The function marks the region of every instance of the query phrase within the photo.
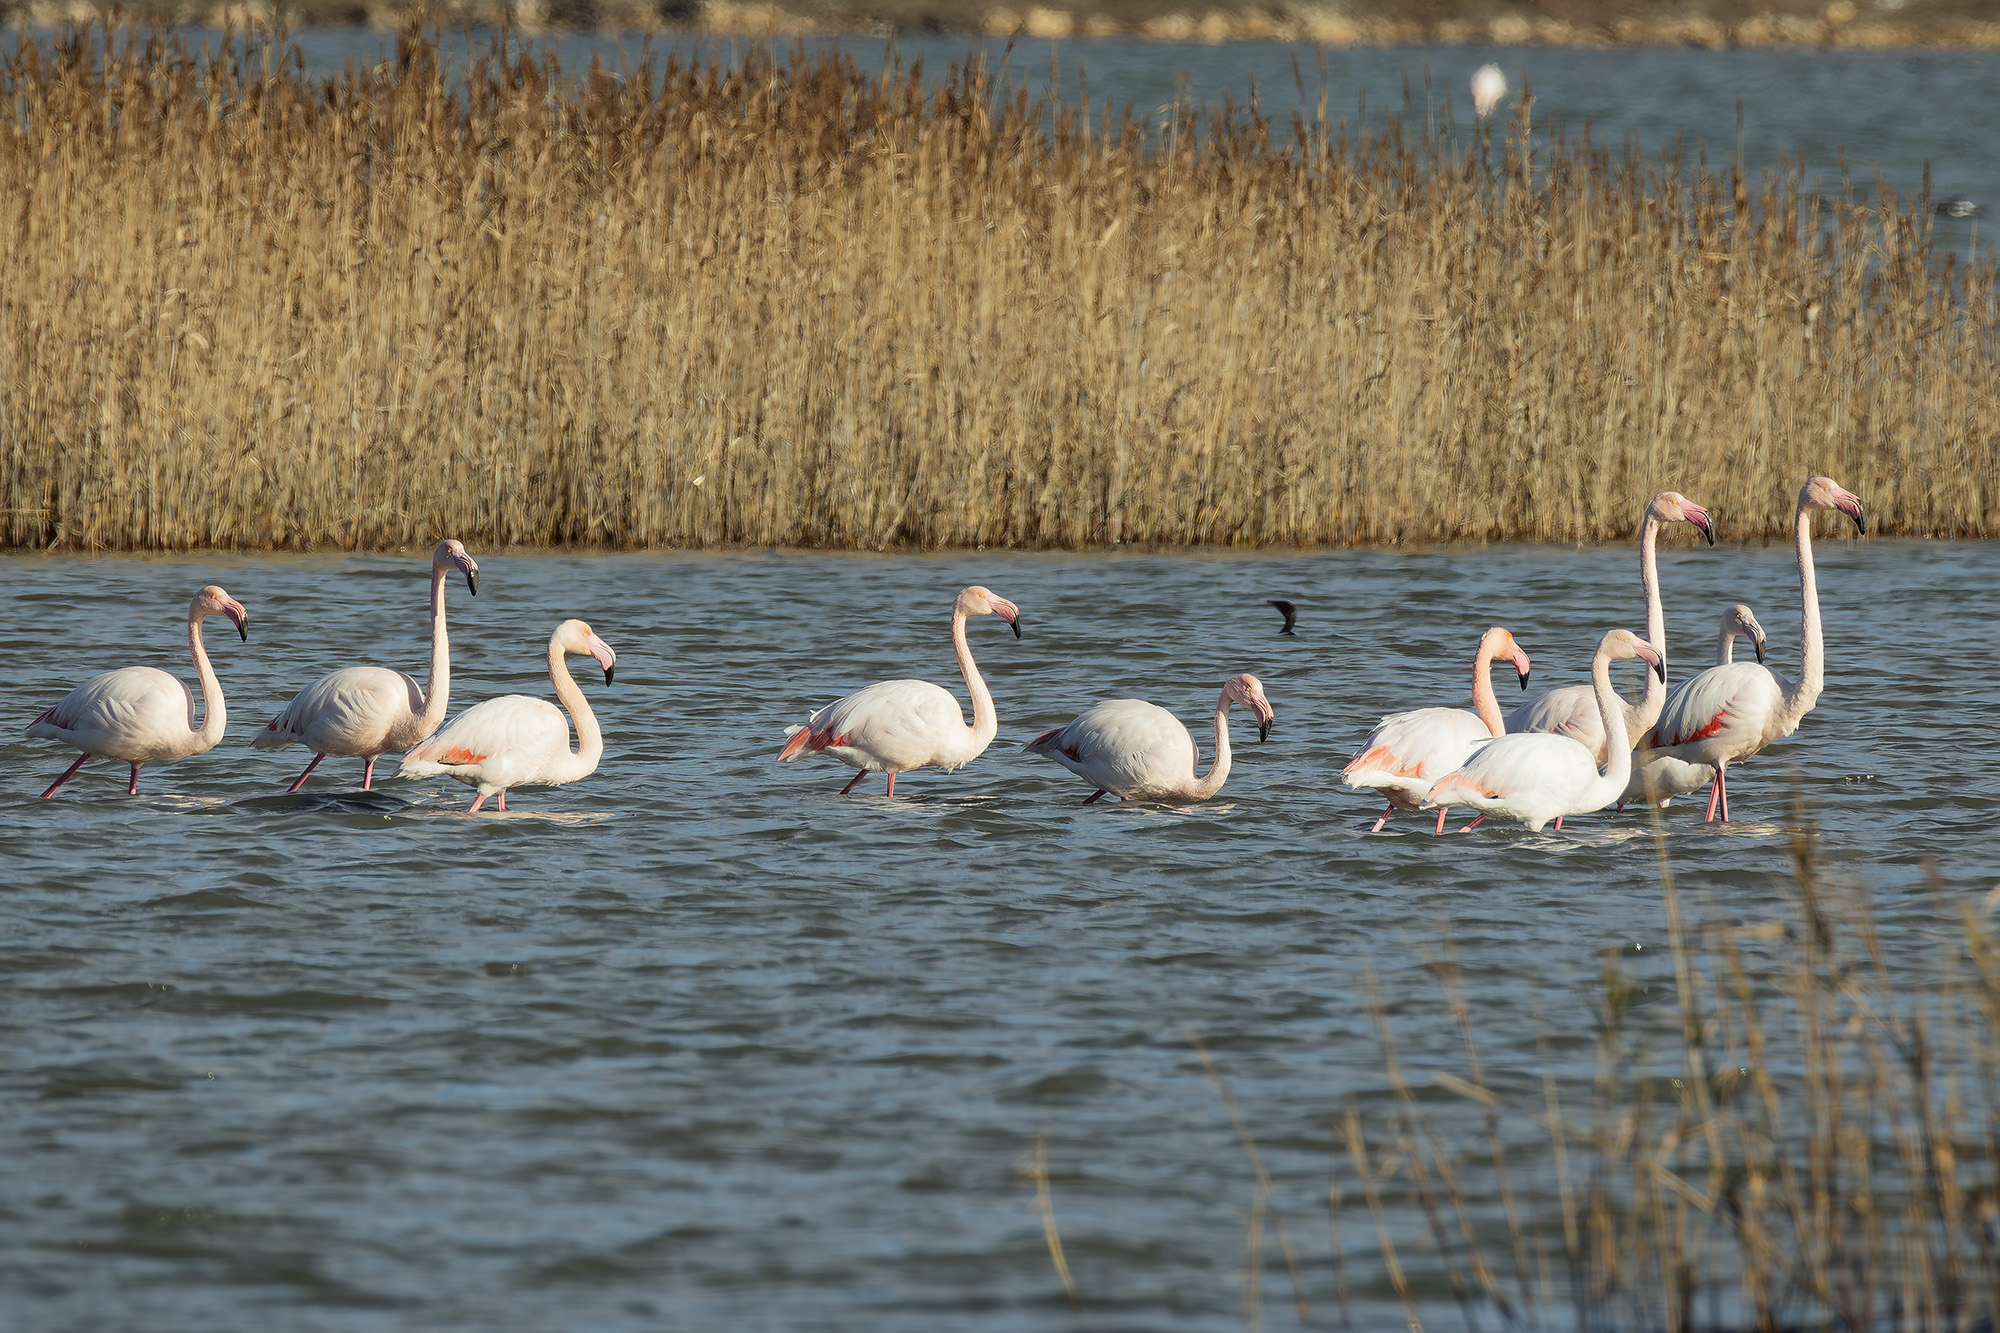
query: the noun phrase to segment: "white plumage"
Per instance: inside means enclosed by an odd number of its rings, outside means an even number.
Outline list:
[[[1122,699],[1096,704],[1063,727],[1045,732],[1023,746],[1028,752],[1046,757],[1093,784],[1098,790],[1084,802],[1089,804],[1108,792],[1126,800],[1205,800],[1220,790],[1232,765],[1226,717],[1232,703],[1242,703],[1258,721],[1260,741],[1266,737],[1275,715],[1256,676],[1243,672],[1225,683],[1214,712],[1216,753],[1207,776],[1197,775],[1198,748],[1189,730],[1168,710],[1142,700]]]

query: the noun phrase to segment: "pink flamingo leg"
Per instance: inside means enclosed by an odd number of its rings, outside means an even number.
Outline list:
[[[1718,766],[1716,779],[1720,798],[1720,810],[1722,822],[1730,822],[1730,817],[1726,781],[1726,764]]]
[[[370,756],[365,760],[364,779],[364,791],[371,789],[373,769],[375,765],[376,756]]]
[[[504,789],[498,793],[498,803],[497,807],[499,811],[505,812],[507,808],[506,803],[506,792]]]
[[[897,774],[892,771],[888,773],[887,796],[890,799],[894,799],[895,789],[895,785]]]
[[[1099,788],[1089,797],[1084,800],[1082,804],[1086,805],[1094,803],[1107,793],[1107,789]]]
[[[1467,833],[1478,826],[1479,824],[1483,823],[1487,816],[1482,814],[1466,825],[1456,831],[1460,833]]]
[[[40,796],[44,799],[48,799],[87,761],[93,756],[85,752],[57,778]]]
[[[486,793],[479,793],[468,809],[467,813],[476,813],[481,807],[486,798]]]
[[[869,770],[858,771],[855,777],[842,788],[840,794],[845,795],[851,793],[856,786],[868,775]]]
[[[324,758],[325,754],[317,754],[298,778],[288,789],[288,794],[298,792],[302,787],[312,772]]]
[[[1445,824],[1449,811],[1449,807],[1441,807],[1439,810],[1438,820],[1434,831],[1434,835],[1443,833]],[[1384,820],[1388,817],[1385,813]]]
[[[1391,804],[1378,819],[1370,829],[1370,833],[1379,833],[1385,825],[1388,819],[1394,813],[1395,807]]]
[[[1711,782],[1711,793],[1705,816],[1705,822],[1713,822],[1716,817],[1720,796],[1720,787],[1722,770],[1719,766],[1715,776]]]
[[[1562,829],[1562,816],[1558,816],[1554,822],[1554,828],[1559,831]]]
[[[138,795],[139,764],[133,762],[130,766],[130,779],[128,789],[128,795]]]

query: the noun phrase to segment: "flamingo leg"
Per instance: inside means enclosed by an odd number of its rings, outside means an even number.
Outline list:
[[[1487,815],[1481,814],[1471,822],[1456,831],[1460,833],[1467,833],[1485,821]]]
[[[1437,823],[1433,835],[1442,834],[1444,830],[1444,826],[1449,812],[1449,807],[1440,807]],[[1383,817],[1385,821],[1387,817],[1386,813]]]
[[[1099,788],[1089,797],[1084,800],[1082,804],[1086,805],[1094,803],[1106,794],[1108,789]]]
[[[1559,832],[1562,828],[1562,816],[1558,816],[1554,822],[1554,828]]]
[[[868,774],[869,770],[864,769],[857,772],[856,776],[842,788],[840,794],[845,795],[850,793]]]
[[[298,792],[311,773],[324,758],[325,754],[317,754],[298,778],[288,789],[288,794]]]
[[[130,766],[130,779],[128,789],[128,795],[138,795],[139,771],[140,765],[133,762]]]
[[[1713,822],[1716,817],[1720,798],[1722,769],[1718,767],[1715,776],[1711,782],[1711,793],[1705,817],[1704,822]]]
[[[1722,822],[1729,822],[1730,818],[1726,780],[1726,764],[1718,766],[1716,779],[1720,798],[1720,813]]]
[[[887,774],[888,781],[887,786],[887,797],[894,800],[895,785],[897,774],[892,771]]]
[[[503,788],[498,794],[498,800],[497,809],[502,812],[506,812],[506,792]]]
[[[1395,808],[1392,804],[1386,808],[1384,812],[1370,829],[1370,833],[1379,833],[1385,825],[1387,820],[1394,812]]]
[[[370,790],[372,785],[372,775],[376,760],[376,756],[370,756],[365,759],[364,778],[364,791]]]
[[[40,796],[44,799],[48,799],[87,761],[93,756],[85,752],[57,778]]]
[[[479,793],[468,809],[467,813],[476,813],[481,807],[486,798],[486,793]]]

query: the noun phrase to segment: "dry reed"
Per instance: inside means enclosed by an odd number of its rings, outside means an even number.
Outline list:
[[[1866,496],[1879,532],[1987,536],[2000,531],[1994,436],[2000,417],[1993,264],[1935,257],[1923,203],[1820,198],[1789,171],[1754,186],[1738,172],[1529,138],[1525,117],[1492,141],[1435,140],[1402,128],[1352,136],[1323,112],[1280,127],[1250,110],[1201,118],[1185,107],[1159,125],[1007,95],[977,66],[930,85],[916,68],[869,76],[832,53],[566,77],[549,56],[487,51],[449,78],[437,44],[406,31],[391,62],[317,83],[269,36],[194,53],[169,35],[113,27],[20,48],[0,72],[0,543],[95,548],[383,546],[450,535],[488,544],[915,546],[1243,545],[1623,538],[1647,495],[1671,485],[1722,511],[1725,536],[1781,534],[1800,480],[1825,471]]]

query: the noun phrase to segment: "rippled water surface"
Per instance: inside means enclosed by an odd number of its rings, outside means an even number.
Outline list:
[[[1392,1009],[1435,995],[1424,951],[1453,938],[1496,1078],[1587,1066],[1591,993],[1603,950],[1654,951],[1664,932],[1652,837],[1643,819],[1600,814],[1541,837],[1501,827],[1435,840],[1410,816],[1369,837],[1374,801],[1335,789],[1336,770],[1382,711],[1465,699],[1472,643],[1488,623],[1514,627],[1545,687],[1578,680],[1604,627],[1643,626],[1632,550],[1503,549],[1282,556],[515,556],[481,553],[481,595],[451,591],[455,710],[502,691],[548,692],[543,645],[559,618],[582,615],[620,652],[617,684],[584,683],[608,734],[602,770],[571,788],[519,790],[508,815],[464,816],[465,789],[437,779],[358,792],[358,761],[328,760],[301,796],[282,793],[307,756],[250,752],[248,737],[317,672],[363,661],[423,670],[424,557],[6,559],[17,608],[0,646],[18,726],[91,670],[145,661],[189,675],[178,628],[187,597],[213,579],[250,606],[250,642],[210,634],[232,721],[218,751],[148,772],[135,800],[115,764],[92,763],[51,803],[35,796],[69,758],[50,743],[6,741],[0,908],[0,1278],[18,1328],[1236,1328],[1254,1181],[1188,1035],[1207,1041],[1295,1221],[1309,1295],[1331,1291],[1323,1220],[1335,1113],[1385,1088],[1361,997],[1371,970]],[[1892,956],[1931,947],[2000,868],[1988,734],[2000,664],[2000,546],[1828,541],[1820,546],[1828,690],[1801,730],[1732,783],[1735,825],[1702,827],[1697,806],[1669,812],[1666,841],[1686,885],[1722,911],[1777,912],[1793,828],[1818,826],[1827,857],[1881,898]],[[905,777],[896,800],[835,795],[849,772],[828,760],[776,767],[784,724],[862,682],[916,672],[960,691],[946,636],[951,595],[976,580],[1021,603],[1026,638],[979,619],[970,637],[999,704],[1000,741],[966,771]],[[1088,788],[1018,745],[1098,698],[1139,694],[1201,726],[1227,673],[1258,672],[1279,715],[1268,744],[1238,724],[1238,766],[1219,799],[1202,807],[1078,805]],[[1796,667],[1797,585],[1789,549],[1697,549],[1675,537],[1661,560],[1676,675],[1706,660],[1722,603],[1752,602],[1782,670]],[[1063,1301],[1023,1167],[1041,1134],[1082,1312]],[[1447,1060],[1452,1035],[1409,1033],[1410,1067]],[[1300,603],[1299,637],[1279,638],[1267,596]],[[1388,1288],[1357,1279],[1358,1310],[1390,1312]],[[1946,900],[1923,893],[1924,857],[1938,858]]]

